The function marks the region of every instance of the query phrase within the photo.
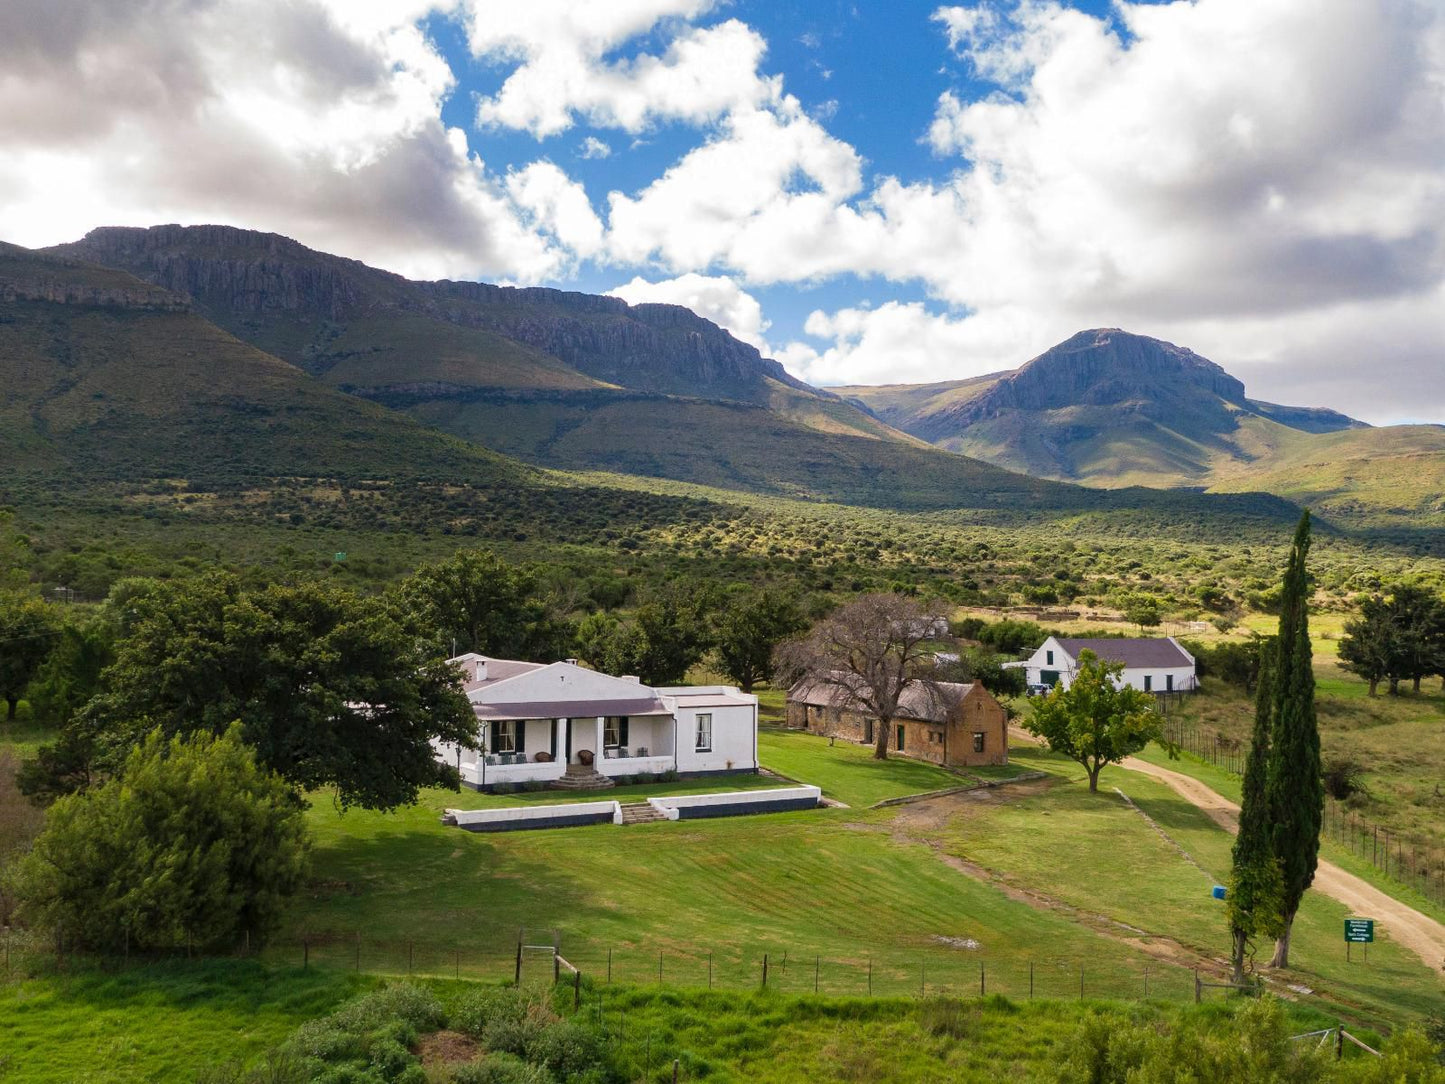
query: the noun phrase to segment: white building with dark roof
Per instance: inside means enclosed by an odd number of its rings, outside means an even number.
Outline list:
[[[477,749],[436,742],[437,758],[458,767],[464,785],[478,789],[533,781],[578,789],[609,786],[615,777],[672,771],[687,775],[757,770],[758,698],[727,686],[649,687],[634,677],[616,677],[583,668],[570,661],[543,664],[497,659],[471,653],[448,660],[463,672],[462,687],[480,724]]]
[[[1077,670],[1079,655],[1087,649],[1103,660],[1123,663],[1124,669],[1117,684],[1156,694],[1193,691],[1197,688],[1196,665],[1195,658],[1173,638],[1066,638],[1050,636],[1023,665],[1026,670],[1028,686],[1032,689],[1051,688],[1056,685],[1070,686]]]

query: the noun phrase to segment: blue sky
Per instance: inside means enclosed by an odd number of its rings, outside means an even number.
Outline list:
[[[538,284],[688,305],[819,385],[942,380],[1013,367],[1084,327],[1117,326],[1187,345],[1239,375],[1259,399],[1338,408],[1373,422],[1445,421],[1445,398],[1414,393],[1445,367],[1445,14],[1437,0],[1182,0],[1173,4],[998,0],[961,4],[746,0],[97,0],[11,0],[0,20],[0,238],[33,246],[70,240],[99,225],[222,222],[275,232],[408,275]]]

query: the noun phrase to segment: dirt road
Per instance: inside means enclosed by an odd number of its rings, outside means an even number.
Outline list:
[[[1346,905],[1355,915],[1374,918],[1393,941],[1416,953],[1427,966],[1437,973],[1445,973],[1445,925],[1397,900],[1358,877],[1327,861],[1320,859],[1312,888]],[[1165,784],[1208,815],[1230,834],[1237,832],[1239,807],[1191,776],[1130,757],[1122,761],[1122,767],[1151,777]],[[1009,727],[1010,740],[1037,745],[1039,739],[1018,727]]]
[[[1416,953],[1427,966],[1438,973],[1445,970],[1445,926],[1381,891],[1362,879],[1321,858],[1318,865],[1312,888],[1344,904],[1356,915],[1373,918],[1392,940]],[[1192,777],[1131,757],[1122,762],[1122,767],[1147,775],[1164,783],[1233,834],[1237,829],[1239,807]]]

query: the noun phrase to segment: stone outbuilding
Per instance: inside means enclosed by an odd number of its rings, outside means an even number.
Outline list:
[[[888,738],[889,751],[948,767],[1002,765],[1008,762],[1007,712],[980,683],[914,682],[905,689]],[[875,744],[878,721],[838,684],[804,680],[789,691],[787,703],[787,725],[814,733],[870,745]]]

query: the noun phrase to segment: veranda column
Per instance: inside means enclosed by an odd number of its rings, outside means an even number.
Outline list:
[[[554,719],[554,747],[556,751],[557,757],[561,762],[566,763],[568,758],[564,737],[564,727],[565,719]]]
[[[605,717],[596,717],[596,736],[594,760],[599,766],[604,756],[604,733]]]

